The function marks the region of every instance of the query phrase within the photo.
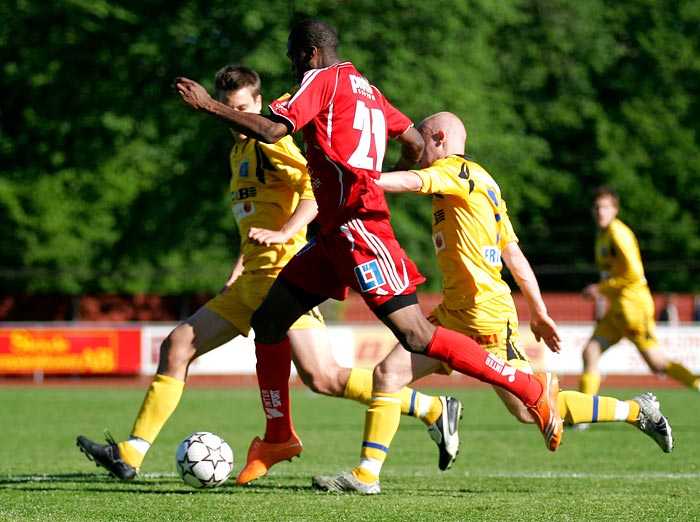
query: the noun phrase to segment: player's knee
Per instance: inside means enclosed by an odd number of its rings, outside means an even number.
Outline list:
[[[196,349],[193,344],[193,336],[189,325],[183,324],[174,329],[161,345],[160,352],[159,373],[169,370],[170,371],[187,367],[192,360],[196,357]]]
[[[423,354],[427,348],[430,338],[427,338],[418,331],[412,330],[411,331],[405,332],[398,336],[398,340],[404,349],[411,353]]]
[[[275,318],[274,314],[269,313],[267,309],[262,306],[253,313],[251,320],[251,327],[255,333],[256,340],[266,344],[271,344],[279,342],[285,337],[287,328],[281,328]]]
[[[393,367],[393,365],[387,364],[383,361],[374,368],[373,375],[373,388],[380,391],[396,391],[407,385],[411,380],[411,374],[401,370],[400,368]]]
[[[666,370],[668,365],[665,363],[661,363],[654,361],[648,363],[651,371],[660,376],[664,374]]]

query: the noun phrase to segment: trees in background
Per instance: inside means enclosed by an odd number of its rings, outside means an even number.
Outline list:
[[[637,232],[653,290],[700,291],[700,150],[697,87],[700,83],[700,9],[693,0],[638,0],[615,4],[598,0],[575,3],[558,0],[474,0],[435,5],[395,0],[391,2],[324,0],[252,2],[196,1],[75,0],[43,4],[18,0],[0,5],[0,59],[3,93],[0,106],[0,287],[3,293],[165,293],[212,292],[219,288],[238,252],[238,240],[228,205],[228,154],[231,138],[222,124],[188,109],[169,88],[174,77],[185,74],[211,88],[213,73],[227,63],[242,62],[260,71],[266,101],[293,87],[285,45],[290,26],[300,19],[316,15],[340,29],[340,56],[351,60],[399,107],[417,122],[436,111],[450,110],[464,119],[469,134],[468,152],[500,181],[523,246],[546,290],[578,290],[596,274],[592,262],[593,223],[589,212],[591,195],[598,184],[609,184],[621,192],[621,217]],[[438,290],[441,284],[430,239],[430,199],[403,194],[391,197],[392,221],[403,244],[428,278],[427,288]],[[387,166],[399,152],[390,145]]]

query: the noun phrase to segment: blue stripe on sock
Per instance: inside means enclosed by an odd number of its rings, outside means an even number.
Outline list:
[[[592,418],[592,422],[597,422],[598,420],[599,397],[599,396],[595,395],[594,397],[593,395],[593,407]]]
[[[376,443],[367,441],[363,441],[363,442],[362,446],[370,448],[377,449],[384,452],[384,453],[388,453],[389,448],[383,445]]]
[[[414,416],[417,396],[417,391],[413,389],[410,402],[410,406],[408,414],[411,416]]]

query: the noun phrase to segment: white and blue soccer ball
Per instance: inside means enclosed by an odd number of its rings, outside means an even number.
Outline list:
[[[232,449],[224,439],[210,432],[202,431],[193,434],[184,439],[177,448],[176,457],[176,466],[178,473],[186,484],[194,488],[213,488],[221,485],[228,479],[232,471],[234,460]]]

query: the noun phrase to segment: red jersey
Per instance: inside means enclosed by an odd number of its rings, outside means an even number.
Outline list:
[[[286,95],[269,105],[270,111],[290,122],[294,131],[302,130],[305,143],[305,150],[314,193],[319,209],[317,220],[323,233],[335,229],[359,214],[373,214],[380,218],[388,217],[389,213],[383,190],[374,182],[380,175],[388,137],[395,138],[403,134],[413,125],[410,119],[390,104],[383,95],[360,74],[350,62],[342,62],[325,68],[308,70],[294,95]]]

